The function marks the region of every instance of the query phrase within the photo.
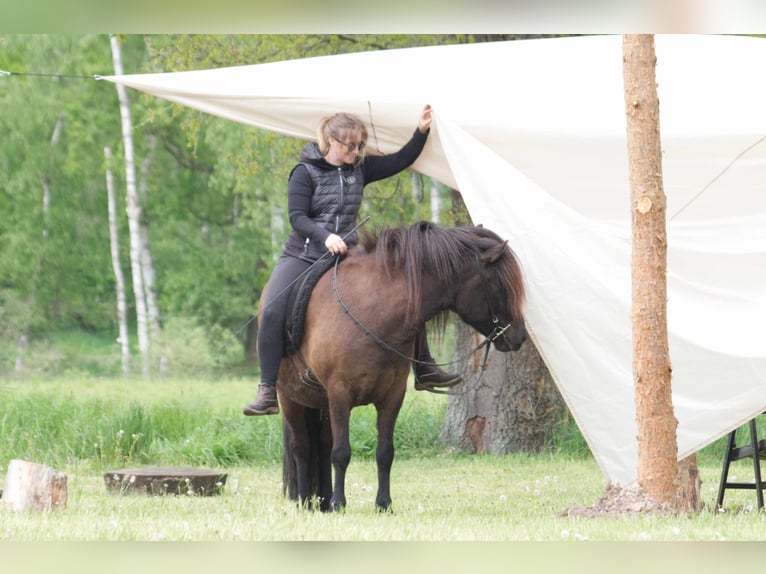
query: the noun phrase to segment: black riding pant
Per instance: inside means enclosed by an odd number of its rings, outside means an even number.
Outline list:
[[[267,284],[267,289],[261,310],[258,333],[257,345],[261,372],[261,383],[275,386],[284,350],[284,332],[286,315],[291,283],[310,267],[313,263],[283,254],[278,261]]]

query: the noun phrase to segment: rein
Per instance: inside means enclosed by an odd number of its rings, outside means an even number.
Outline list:
[[[510,322],[501,327],[499,318],[494,312],[489,299],[486,279],[480,261],[478,251],[476,257],[477,264],[484,289],[485,298],[490,311],[492,323],[494,324],[493,330],[477,345],[469,352],[451,362],[443,363],[437,363],[438,366],[448,366],[466,360],[477,351],[484,348],[484,352],[480,368],[479,376],[471,386],[461,391],[454,391],[425,387],[423,389],[435,394],[454,395],[462,395],[474,390],[481,380],[486,368],[491,344],[505,333],[510,327]],[[406,355],[379,337],[367,328],[362,321],[357,318],[344,302],[338,288],[337,275],[340,258],[336,256],[336,260],[333,269],[333,277],[332,284],[336,299],[343,311],[363,334],[371,339],[383,349],[392,353],[413,363],[422,364],[426,363],[413,357]]]

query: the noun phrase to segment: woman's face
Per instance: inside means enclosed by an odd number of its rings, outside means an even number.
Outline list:
[[[352,164],[356,161],[358,156],[362,153],[365,145],[361,132],[348,131],[342,133],[337,137],[332,135],[329,139],[329,150],[326,156],[327,161],[333,165]]]

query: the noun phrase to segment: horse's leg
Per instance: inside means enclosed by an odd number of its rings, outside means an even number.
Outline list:
[[[345,477],[351,456],[349,433],[349,424],[351,405],[346,401],[330,397],[330,418],[333,442],[331,454],[332,465],[335,472],[333,493],[331,500],[331,506],[333,510],[340,510],[346,507],[345,486]]]
[[[393,441],[395,424],[403,400],[397,400],[392,405],[389,400],[386,405],[377,407],[377,442],[376,455],[378,482],[378,490],[376,498],[376,508],[380,511],[388,511],[391,505],[390,486],[390,474],[394,457],[394,445]]]
[[[319,480],[318,487],[318,495],[320,503],[320,510],[325,511],[329,511],[333,488],[332,483],[332,466],[331,462],[332,442],[332,433],[329,422],[329,419],[326,412],[322,412],[320,416],[320,429],[318,451],[318,462],[319,466],[318,473]]]
[[[296,472],[298,500],[300,505],[308,507],[310,503],[311,493],[311,486],[309,474],[310,468],[310,439],[304,413],[304,407],[282,397],[282,404],[283,418],[290,427],[291,433],[289,445]]]

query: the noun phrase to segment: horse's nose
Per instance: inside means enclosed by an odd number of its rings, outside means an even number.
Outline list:
[[[510,337],[510,346],[512,351],[518,351],[522,344],[526,341],[528,337],[528,333],[524,324],[522,322],[521,326],[516,329]]]

